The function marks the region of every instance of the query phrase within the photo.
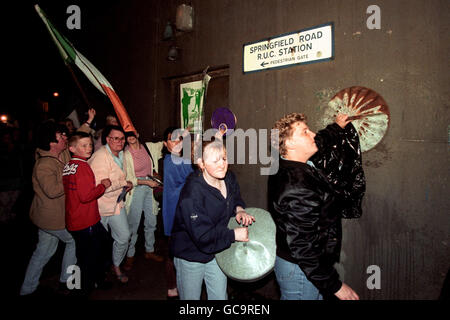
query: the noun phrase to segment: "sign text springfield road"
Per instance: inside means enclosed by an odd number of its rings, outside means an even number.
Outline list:
[[[290,66],[300,64],[331,60],[334,56],[334,28],[333,23],[328,23],[322,25],[286,34],[256,42],[245,44],[243,48],[243,72],[245,73]]]

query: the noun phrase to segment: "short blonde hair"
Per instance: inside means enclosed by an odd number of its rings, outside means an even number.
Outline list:
[[[213,137],[210,141],[201,141],[192,144],[192,148],[191,159],[193,164],[197,164],[200,159],[203,161],[206,153],[208,153],[208,154],[212,151],[219,152],[223,150],[226,154],[226,148],[222,141]]]
[[[295,123],[302,122],[306,123],[306,117],[304,114],[295,112],[287,115],[275,122],[275,123],[272,129],[274,130],[278,130],[278,144],[275,136],[273,135],[277,133],[272,133],[272,137],[271,141],[273,146],[274,147],[279,150],[280,155],[282,156],[286,155],[287,151],[285,143],[288,138],[292,136],[293,130],[293,126]]]

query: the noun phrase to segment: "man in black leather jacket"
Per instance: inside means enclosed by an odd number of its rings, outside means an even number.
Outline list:
[[[314,137],[315,133],[311,132],[306,124],[306,118],[303,114],[293,113],[281,119],[275,123],[274,129],[278,129],[278,148],[281,156],[278,173],[269,177],[268,190],[269,208],[277,228],[276,240],[277,244],[277,256],[275,266],[275,272],[281,291],[281,299],[294,300],[298,299],[315,300],[321,300],[323,296],[336,296],[340,299],[353,300],[359,299],[358,295],[347,285],[339,280],[339,276],[333,265],[339,260],[342,236],[341,219],[341,210],[338,199],[338,195],[324,174],[316,168],[309,160],[318,150]],[[337,115],[335,127],[339,126],[342,131],[349,122],[346,115]]]

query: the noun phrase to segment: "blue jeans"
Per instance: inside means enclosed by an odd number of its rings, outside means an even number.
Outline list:
[[[108,229],[108,225],[111,230],[111,235],[113,239],[112,261],[114,266],[119,267],[124,258],[126,254],[130,237],[130,233],[127,218],[126,211],[123,207],[119,215],[105,216],[101,216],[101,222],[107,231]]]
[[[277,256],[274,269],[277,281],[279,285],[281,293],[281,300],[323,300],[322,296],[317,288],[309,281],[304,273],[298,265],[285,260]]]
[[[138,230],[143,210],[144,212],[144,226],[145,248],[145,252],[153,252],[154,250],[156,223],[157,225],[157,218],[153,213],[153,203],[152,199],[153,195],[152,189],[148,186],[144,185],[137,185],[134,189],[128,217],[129,228],[131,235],[130,242],[128,248],[127,256],[132,258],[135,254],[135,246],[138,236]]]
[[[56,252],[59,240],[63,241],[65,244],[65,249],[62,262],[62,268],[59,282],[65,283],[71,274],[67,273],[67,269],[68,267],[77,263],[75,241],[71,235],[66,229],[58,230],[47,230],[39,229],[38,234],[39,240],[30,260],[26,271],[25,278],[20,291],[20,295],[25,295],[33,293],[37,288],[39,284],[39,280],[42,273],[43,269],[50,259]]]
[[[227,300],[227,278],[218,265],[215,258],[208,263],[192,262],[179,258],[175,257],[174,262],[176,270],[176,279],[180,300],[200,300],[203,280],[205,281],[207,292],[208,300]]]

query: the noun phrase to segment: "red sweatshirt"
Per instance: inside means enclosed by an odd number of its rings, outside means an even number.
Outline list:
[[[70,231],[75,231],[85,229],[97,223],[100,219],[97,199],[103,195],[105,188],[103,184],[95,185],[95,177],[93,172],[86,160],[82,157],[74,156],[65,166],[63,172],[63,181],[65,193],[66,223],[66,228]]]

